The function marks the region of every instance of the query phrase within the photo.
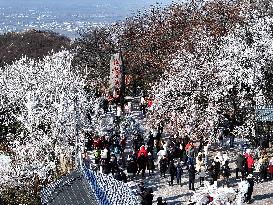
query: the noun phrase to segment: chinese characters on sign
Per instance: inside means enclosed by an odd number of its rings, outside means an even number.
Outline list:
[[[122,63],[121,58],[119,53],[115,53],[117,54],[112,55],[110,62],[110,90],[111,90],[115,93],[114,91],[119,90],[120,90],[121,86],[122,68]]]

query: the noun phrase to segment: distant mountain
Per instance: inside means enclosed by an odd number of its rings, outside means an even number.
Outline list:
[[[70,39],[57,33],[49,31],[44,31],[31,30],[21,33],[7,33],[0,36],[0,67],[6,64],[10,64],[16,60],[20,59],[23,56],[27,56],[35,59],[42,58],[47,55],[52,51],[56,52],[62,50],[63,48],[70,49]]]

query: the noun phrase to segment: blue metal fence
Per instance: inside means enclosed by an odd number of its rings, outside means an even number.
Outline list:
[[[94,192],[100,205],[137,205],[139,204],[138,199],[139,198],[135,195],[127,184],[117,180],[110,176],[105,175],[100,173],[96,173],[95,171],[88,169],[84,168],[85,175],[88,181],[91,188]]]

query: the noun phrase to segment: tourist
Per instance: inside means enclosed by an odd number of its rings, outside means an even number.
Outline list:
[[[151,171],[153,175],[154,173],[155,166],[154,163],[154,159],[153,155],[149,152],[148,154],[147,163],[147,167],[149,174],[150,177],[151,173]]]
[[[169,166],[169,171],[171,179],[171,181],[169,183],[170,186],[173,186],[174,176],[175,178],[176,172],[176,168],[174,164],[174,162],[175,161],[171,160]]]
[[[201,168],[201,166],[205,165],[204,164],[204,160],[203,159],[202,154],[203,153],[199,152],[196,158],[196,168],[197,172],[200,172]]]
[[[261,181],[266,181],[267,179],[267,173],[268,161],[268,157],[266,152],[264,151],[263,151],[259,160],[260,168],[260,177]]]
[[[253,191],[254,186],[254,182],[252,174],[250,174],[247,176],[247,180],[249,184],[248,189],[246,196],[246,201],[249,205],[251,202],[251,198]]]
[[[247,157],[247,162],[248,172],[246,173],[251,174],[253,173],[254,162],[253,155],[250,153],[246,155]]]
[[[159,163],[160,165],[160,174],[161,178],[163,175],[165,179],[165,175],[167,170],[167,163],[168,161],[165,155],[160,159]]]
[[[231,148],[234,147],[235,134],[232,132],[229,133],[230,142],[230,146]]]
[[[205,165],[201,165],[199,174],[200,180],[199,178],[200,182],[200,186],[204,186],[204,182],[205,176],[206,172],[205,174],[206,169]]]
[[[229,161],[225,161],[225,163],[222,169],[222,172],[224,180],[224,184],[228,185],[228,180],[231,174],[230,172],[230,168],[228,162]]]
[[[162,197],[158,197],[157,200],[157,205],[167,205],[167,204],[166,200],[164,203]]]
[[[140,155],[139,154],[137,159],[138,167],[138,173],[137,171],[138,175],[141,171],[142,174],[142,177],[144,177],[145,172],[147,164],[147,156],[145,156],[144,152],[141,152]]]
[[[194,162],[195,147],[194,146],[192,141],[190,141],[189,144],[186,145],[187,162],[188,165],[191,164],[195,163]]]
[[[127,170],[128,178],[129,180],[134,179],[132,178],[136,175],[138,168],[136,161],[129,155],[128,154],[127,163]]]
[[[183,171],[182,167],[180,163],[177,163],[176,170],[176,174],[177,184],[182,186],[181,182],[181,178],[183,173]]]
[[[241,177],[243,180],[244,176],[244,168],[246,159],[245,158],[241,153],[239,153],[236,159],[236,179],[240,178],[239,177],[239,172],[241,173]]]
[[[193,164],[190,164],[189,167],[188,171],[189,175],[189,190],[191,190],[195,191],[194,184],[196,171]]]

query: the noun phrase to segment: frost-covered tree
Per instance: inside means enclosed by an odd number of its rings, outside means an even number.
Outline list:
[[[154,86],[151,92],[155,94],[155,100],[157,104],[156,109],[155,116],[166,117],[171,120],[175,131],[181,129],[189,133],[194,137],[206,136],[207,137],[217,133],[215,129],[223,124],[223,119],[229,122],[228,127],[230,131],[238,129],[238,136],[247,136],[250,128],[254,136],[254,114],[253,109],[255,105],[267,104],[271,102],[271,98],[267,97],[269,87],[267,74],[270,70],[272,63],[272,48],[273,42],[272,37],[271,26],[273,18],[270,16],[261,16],[256,12],[249,13],[248,3],[241,7],[241,18],[244,19],[244,23],[236,24],[232,31],[218,39],[217,44],[210,34],[206,34],[203,29],[197,30],[191,38],[194,38],[194,52],[187,51],[182,49],[175,54],[169,65],[171,70],[166,72],[159,83]]]
[[[16,107],[17,112],[8,112],[13,116],[12,120],[20,123],[20,132],[15,132],[8,137],[10,158],[12,159],[11,168],[4,172],[0,181],[1,186],[8,185],[12,186],[25,185],[30,182],[33,183],[33,177],[36,173],[42,181],[56,176],[58,169],[58,160],[61,153],[65,153],[74,160],[76,150],[75,148],[79,140],[75,138],[79,133],[80,129],[88,127],[86,119],[86,113],[88,108],[92,102],[92,98],[87,100],[87,94],[85,90],[84,78],[80,77],[71,70],[71,61],[74,55],[67,51],[63,51],[46,57],[38,62],[28,58],[22,58],[14,63],[3,68],[0,72],[0,86],[1,90],[0,99],[1,110],[4,112],[12,108]]]

